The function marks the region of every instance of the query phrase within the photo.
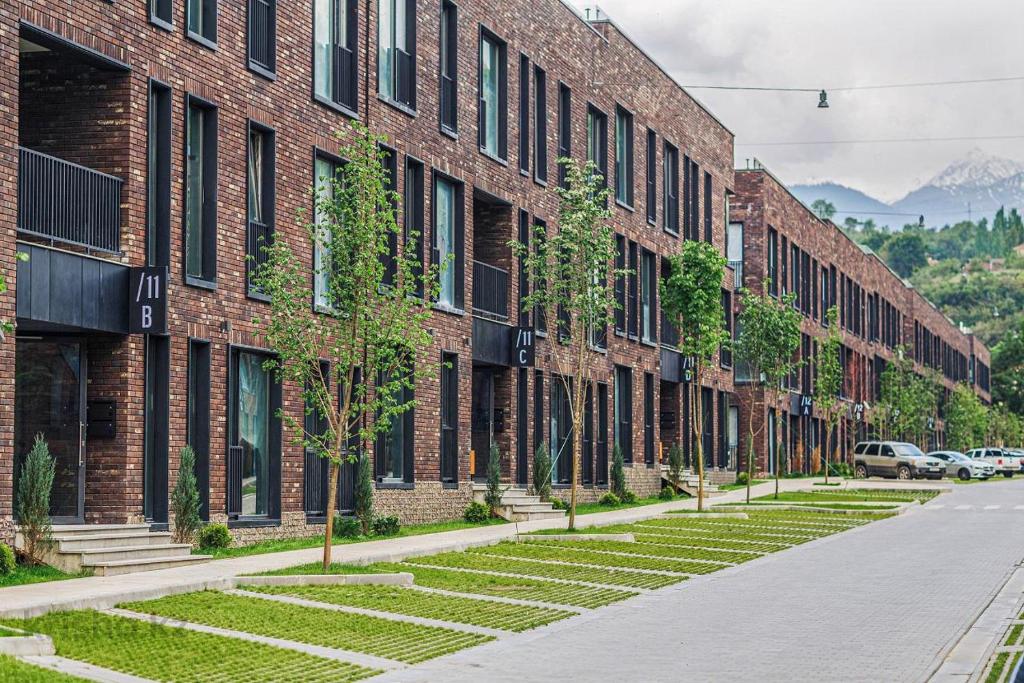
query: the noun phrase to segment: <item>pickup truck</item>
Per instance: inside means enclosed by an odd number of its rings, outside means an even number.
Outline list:
[[[989,463],[995,467],[997,473],[1002,473],[1004,477],[1008,478],[1012,477],[1021,470],[1021,459],[1013,455],[1008,451],[1001,448],[995,448],[988,447],[973,449],[965,453],[967,457]]]

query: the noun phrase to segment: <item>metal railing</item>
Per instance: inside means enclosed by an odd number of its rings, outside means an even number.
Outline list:
[[[677,348],[679,341],[679,333],[663,311],[660,320],[660,333],[661,345],[670,348]]]
[[[275,68],[275,44],[276,20],[274,8],[275,0],[249,0],[248,27],[249,57],[252,62],[266,70],[273,72]]]
[[[273,242],[273,230],[271,226],[254,220],[249,220],[248,224],[246,244],[246,263],[247,281],[250,294],[258,294],[262,292],[253,282],[253,277],[261,266],[267,262],[268,258],[265,247],[269,247]]]
[[[508,316],[508,271],[477,261],[473,261],[473,299],[472,303],[474,313],[481,313],[507,322]]]
[[[744,285],[743,278],[743,260],[729,260],[727,263],[728,267],[734,271],[734,289],[737,290],[741,289]]]
[[[94,250],[112,253],[120,252],[121,204],[121,192],[123,181],[119,178],[36,151],[19,147],[18,198],[18,231],[60,242],[81,246]]]

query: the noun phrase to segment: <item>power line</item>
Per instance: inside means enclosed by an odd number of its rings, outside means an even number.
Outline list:
[[[1010,140],[1024,139],[1024,133],[1014,135],[974,136],[959,136],[922,138],[857,139],[820,140],[812,141],[786,141],[744,142],[738,139],[735,143],[737,147],[764,146],[830,145],[853,144],[892,144],[915,143],[944,142],[973,141]]]
[[[735,86],[715,85],[683,85],[687,89],[699,89],[722,90],[776,92],[820,92],[821,90],[838,92],[855,91],[929,87],[1008,82],[1017,81],[1024,81],[1024,76],[1012,76],[1008,77],[1001,77],[939,81],[931,81],[889,84],[827,87],[810,88],[800,87]]]

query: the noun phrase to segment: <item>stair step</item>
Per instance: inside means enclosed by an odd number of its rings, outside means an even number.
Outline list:
[[[52,534],[52,540],[58,544],[59,552],[78,551],[99,548],[167,544],[173,535],[169,532],[154,532],[144,531],[130,534],[73,534],[68,536],[58,533]]]
[[[513,511],[513,512],[520,513],[547,512],[553,509],[551,503],[538,503],[536,504],[515,504],[511,506]]]
[[[88,549],[74,552],[80,556],[83,565],[101,562],[107,562],[165,558],[172,559],[189,556],[192,547],[187,544],[165,544],[157,545],[126,546]]]
[[[113,576],[136,572],[151,571],[190,565],[210,560],[212,556],[200,555],[163,558],[154,558],[135,560],[124,560],[83,563],[83,567],[92,569],[95,574],[101,576]]]

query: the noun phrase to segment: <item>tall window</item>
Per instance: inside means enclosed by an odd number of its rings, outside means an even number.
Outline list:
[[[533,431],[533,452],[535,453],[543,446],[544,440],[544,376],[542,370],[534,370]]]
[[[553,483],[570,483],[572,474],[572,465],[574,458],[575,439],[573,435],[570,405],[570,391],[566,390],[565,382],[561,378],[553,377],[550,387],[549,417],[550,421],[549,431],[552,467],[551,474]]]
[[[195,451],[195,464],[197,483],[201,504],[201,517],[205,520],[209,520],[209,452],[210,430],[210,343],[190,338],[188,348],[187,444]]]
[[[159,523],[166,523],[168,519],[168,445],[170,358],[170,338],[165,336],[145,335],[145,421],[144,444],[144,487],[143,506],[146,519]]]
[[[387,242],[387,252],[381,255],[381,261],[384,266],[382,282],[386,287],[394,284],[398,269],[398,236],[394,231],[389,231],[386,236]],[[393,197],[398,189],[398,151],[380,144],[381,164],[385,172],[384,189]],[[398,207],[393,202],[391,208],[396,221]]]
[[[424,200],[424,166],[419,160],[406,156],[404,179],[403,211],[404,225],[403,249],[407,255],[411,254],[415,262],[412,268],[412,275],[416,278],[415,293],[418,297],[423,297],[422,266],[424,258],[423,241],[425,233]]]
[[[280,419],[275,415],[280,406],[280,386],[275,383],[273,375],[264,365],[267,355],[236,349],[231,352],[231,387],[228,478],[229,498],[229,515],[236,517],[276,517],[279,513],[280,452],[281,445]]]
[[[631,240],[628,244],[628,270],[627,314],[628,336],[634,340],[638,338],[639,316],[638,306],[639,300],[639,251],[637,243]]]
[[[248,207],[246,264],[248,289],[249,295],[261,296],[252,285],[252,279],[257,267],[267,262],[266,249],[273,243],[274,215],[275,135],[272,130],[254,122],[249,123],[249,132],[247,173],[248,197]]]
[[[768,231],[767,250],[767,272],[769,293],[773,296],[777,296],[779,280],[778,273],[778,233],[770,227]]]
[[[188,37],[213,47],[217,43],[217,0],[187,0],[186,11],[186,21]]]
[[[276,69],[276,0],[248,0],[248,58],[250,68],[267,75],[272,75]]]
[[[163,28],[169,29],[173,28],[173,9],[172,0],[149,0],[150,21],[155,24]]]
[[[458,374],[458,354],[442,353],[441,365],[440,408],[440,425],[441,431],[440,454],[441,476],[442,482],[455,484],[458,480],[458,411],[459,397]]]
[[[743,235],[743,223],[733,222],[728,224],[726,238],[726,255],[729,267],[733,268],[734,274],[734,288],[738,290],[744,286],[743,277],[743,258],[744,254]]]
[[[733,325],[732,294],[729,290],[723,289],[721,295],[724,320],[724,327],[726,334],[727,343],[722,345],[719,350],[720,356],[720,365],[724,368],[731,368],[733,364],[732,352],[730,343],[733,339]]]
[[[644,373],[644,462],[648,465],[653,465],[655,461],[655,398],[654,375],[650,373]]]
[[[617,272],[615,276],[614,291],[616,305],[614,313],[614,327],[616,334],[626,335],[626,317],[627,313],[626,306],[626,276],[625,272],[626,266],[626,240],[623,235],[615,234],[616,254],[615,266]]]
[[[607,116],[602,112],[592,105],[588,105],[587,118],[587,159],[595,164],[600,179],[599,186],[608,187],[607,125]]]
[[[505,43],[489,32],[482,29],[480,39],[479,68],[479,124],[478,137],[481,151],[493,157],[503,160],[507,158],[507,68]]]
[[[571,157],[571,90],[564,83],[559,83],[558,104],[558,159]],[[558,171],[559,186],[566,187],[566,169],[559,163]]]
[[[542,184],[547,182],[548,149],[547,144],[547,106],[546,75],[545,71],[535,65],[534,70],[534,129],[535,133],[534,152],[534,177],[537,182]]]
[[[435,174],[434,183],[434,229],[433,262],[440,267],[438,305],[450,309],[461,310],[463,306],[463,295],[464,275],[462,186],[446,176]]]
[[[530,62],[528,57],[521,53],[519,68],[519,163],[520,171],[525,175],[529,174],[530,151],[530,96],[529,92],[530,82]]]
[[[186,102],[185,221],[185,266],[186,282],[199,285],[212,286],[216,278],[217,136],[217,112],[212,105],[189,95]]]
[[[655,254],[643,248],[641,252],[640,271],[641,333],[643,341],[654,344],[657,340],[656,324],[657,316],[657,274]]]
[[[332,308],[331,295],[329,291],[331,271],[331,250],[332,237],[325,222],[325,218],[317,207],[315,214],[315,220],[319,227],[314,247],[314,305],[321,310],[328,310]],[[314,166],[314,182],[318,199],[330,199],[333,195],[333,182],[341,167],[340,160],[334,157],[318,153]]]
[[[652,130],[648,128],[646,139],[646,216],[649,223],[655,224],[657,219],[657,161],[656,156],[657,134]]]
[[[616,155],[615,164],[616,176],[615,195],[618,202],[629,207],[633,207],[634,197],[633,181],[634,177],[634,154],[633,115],[621,107],[616,107]]]
[[[665,141],[663,153],[663,226],[664,230],[674,235],[679,235],[679,187],[678,148]]]
[[[150,81],[148,124],[147,225],[147,264],[153,266],[168,266],[170,259],[171,152],[171,89],[155,81]]]
[[[340,106],[353,113],[357,108],[358,77],[357,42],[357,0],[314,0],[314,92],[317,99],[326,103]]]
[[[415,109],[416,18],[416,0],[379,0],[378,9],[378,91],[381,96],[392,102],[411,109]]]
[[[633,461],[632,444],[632,370],[628,367],[616,365],[614,375],[615,384],[614,413],[614,438],[615,444],[621,451],[624,462],[630,463]]]
[[[378,434],[375,445],[375,465],[377,482],[385,484],[404,484],[413,483],[414,409],[410,408],[391,417],[389,428]],[[399,406],[414,401],[413,389],[403,385],[396,389],[394,399]],[[380,376],[380,383],[386,381],[384,376]]]
[[[704,241],[711,243],[713,239],[713,204],[712,200],[713,194],[712,181],[712,177],[710,173],[704,172],[704,184],[703,188],[704,194]]]
[[[458,67],[458,23],[457,6],[449,0],[443,0],[441,6],[440,35],[440,124],[442,130],[454,134],[458,131],[457,114]]]

